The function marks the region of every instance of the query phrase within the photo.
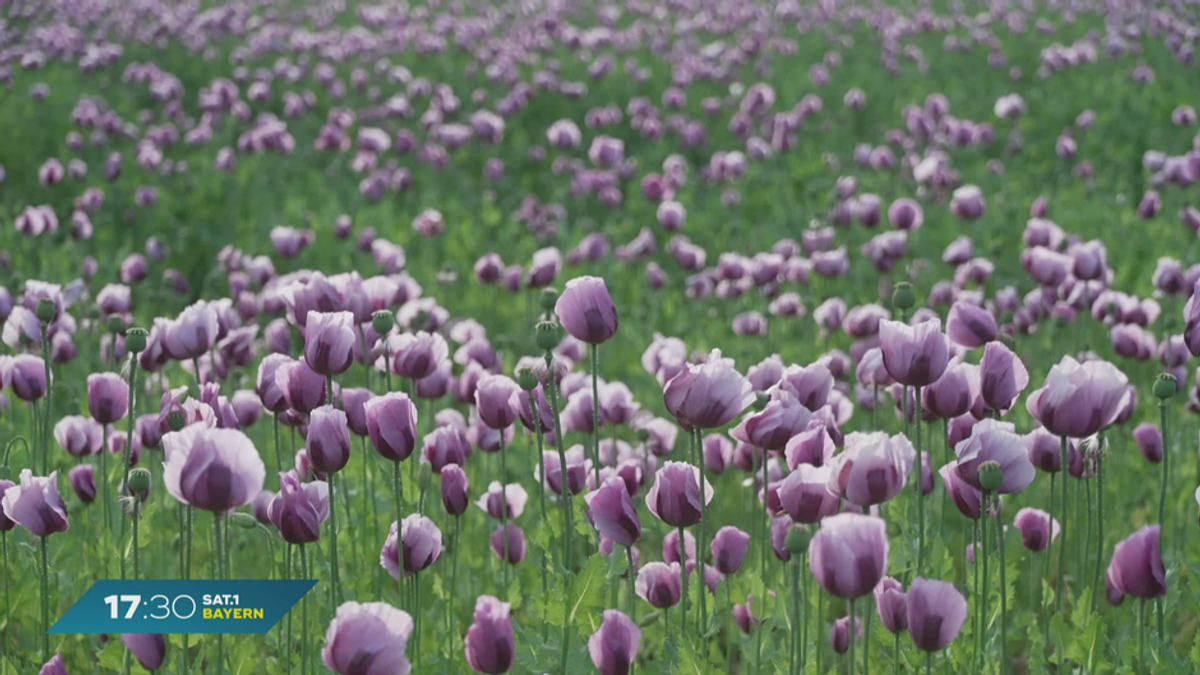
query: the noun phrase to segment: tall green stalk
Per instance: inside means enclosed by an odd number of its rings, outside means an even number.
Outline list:
[[[700,493],[700,509],[701,513],[699,537],[697,544],[697,559],[696,563],[699,584],[698,588],[700,597],[698,629],[701,637],[706,634],[710,617],[707,612],[705,587],[704,582],[704,552],[707,548],[706,540],[707,532],[705,481],[705,465],[703,461],[701,448],[702,442],[699,429],[694,429],[692,433],[692,459],[696,464],[698,471],[698,478]],[[680,542],[681,549],[685,544],[681,537]],[[764,497],[766,494],[766,486],[764,482]],[[765,450],[764,452],[764,467],[765,465]]]
[[[1063,612],[1065,589],[1065,564],[1067,556],[1068,504],[1067,483],[1064,477],[1064,482],[1061,493],[1060,552],[1058,567],[1058,573],[1056,581],[1056,599],[1059,612]],[[1061,446],[1061,464],[1063,472],[1069,472],[1068,437],[1062,436],[1060,440]]]
[[[999,552],[1001,616],[1001,675],[1007,675],[1008,671],[1007,632],[1007,596],[1006,573],[1005,534],[1003,526],[998,526],[997,531],[999,542]]]
[[[915,412],[917,472],[916,481],[916,497],[918,505],[918,553],[916,574],[920,576],[924,570],[925,548],[925,525],[923,479],[924,471],[921,439],[922,423],[921,425],[922,405],[921,398],[922,388],[918,385],[915,389]]]

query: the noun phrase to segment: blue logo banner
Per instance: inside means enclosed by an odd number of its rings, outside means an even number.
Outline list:
[[[268,631],[316,584],[316,580],[141,580],[135,581],[101,580],[92,586],[48,631],[52,634],[86,634],[119,633],[260,634]]]

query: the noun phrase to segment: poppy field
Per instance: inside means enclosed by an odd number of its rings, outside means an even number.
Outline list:
[[[1187,2],[719,0],[567,2],[288,0],[9,1],[0,13],[0,322],[0,675],[131,674],[825,675],[829,673],[1192,674],[1200,665],[1200,196],[1196,6]],[[315,586],[267,633],[50,634],[47,630],[99,580],[315,580]]]

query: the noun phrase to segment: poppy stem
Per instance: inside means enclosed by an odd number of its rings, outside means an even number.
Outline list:
[[[999,552],[1001,616],[1001,660],[1000,664],[1001,670],[1001,675],[1007,675],[1008,671],[1007,632],[1007,590],[1006,577],[1005,532],[1003,526],[998,526],[997,531],[999,542]]]
[[[802,551],[800,558],[800,569],[797,573],[801,575],[803,579],[802,586],[802,596],[798,606],[803,608],[803,612],[800,640],[800,672],[804,672],[807,658],[807,643],[809,619],[810,613],[808,610],[808,604],[810,596],[811,585],[810,584],[811,574],[803,574],[803,568],[806,567],[807,555],[807,551]]]
[[[702,442],[699,429],[693,429],[692,436],[692,460],[696,463],[698,471],[700,494],[700,535],[697,545],[697,557],[696,566],[698,574],[698,588],[700,597],[698,629],[702,640],[707,632],[709,620],[706,604],[704,558],[704,551],[708,549],[706,545],[707,527],[706,511],[705,468],[702,457]],[[681,536],[680,546],[684,546],[684,541]]]
[[[599,470],[600,465],[599,456],[599,445],[601,428],[599,418],[600,403],[598,393],[598,369],[599,361],[597,344],[590,344],[591,366],[591,376],[593,400],[592,408],[593,426],[593,444],[592,455],[595,484],[597,488],[601,485]]]
[[[332,581],[330,594],[332,607],[335,611],[341,600],[341,593],[338,557],[338,533],[335,482],[336,472],[331,471],[327,475],[329,494],[330,520],[330,562]]]
[[[989,585],[988,562],[990,545],[987,526],[989,517],[988,512],[988,493],[983,493],[982,498],[981,533],[982,543],[982,581],[981,612],[980,639],[981,647],[980,651],[981,657],[986,650],[986,637],[989,612]]]
[[[52,386],[50,348],[48,336],[49,322],[42,322],[42,353],[46,385],[45,400],[41,429],[42,461],[42,476],[49,476],[49,447],[50,441],[49,424],[51,416],[51,405],[52,401],[51,392]]]
[[[900,657],[901,651],[901,632],[897,631],[894,635],[894,664],[895,672],[899,673],[902,672]]]
[[[499,449],[501,468],[500,474],[501,496],[501,522],[502,544],[501,549],[502,586],[498,595],[506,599],[509,582],[509,568],[510,564],[509,553],[508,513],[509,509],[507,500],[506,479],[506,462],[504,436],[506,429],[499,429]]]
[[[870,671],[870,662],[869,651],[871,640],[872,610],[873,596],[868,594],[863,615],[863,621],[865,625],[864,630],[863,655],[863,671],[864,675],[869,675]]]
[[[273,428],[274,448],[277,467],[277,487],[281,489],[281,480],[278,475],[283,472],[283,462],[280,448],[279,433],[279,422],[277,413],[272,415],[273,423]]]
[[[403,566],[404,554],[404,547],[401,529],[403,520],[402,513],[402,487],[401,464],[399,461],[393,463],[393,492],[397,532],[398,554],[398,558]],[[404,580],[402,576],[399,583],[403,586]],[[401,596],[403,599],[403,592]]]
[[[102,444],[99,458],[101,479],[101,499],[104,506],[105,540],[111,544],[111,498],[107,460],[109,452],[109,425],[102,425]],[[107,566],[108,557],[106,553],[105,559]]]
[[[133,532],[133,548],[132,552],[133,558],[133,580],[137,581],[140,575],[139,554],[139,536],[140,502],[136,494],[133,497],[133,520],[132,524]]]
[[[1160,482],[1158,513],[1158,520],[1160,527],[1160,548],[1167,552],[1167,547],[1162,545],[1161,536],[1166,532],[1165,513],[1165,504],[1170,474],[1169,470],[1170,444],[1168,432],[1168,414],[1169,410],[1166,404],[1168,399],[1159,399],[1162,442],[1162,476]],[[1163,646],[1168,643],[1164,628],[1163,599],[1159,598],[1155,601],[1158,637]]]
[[[536,390],[529,390],[528,397],[530,406],[532,423],[536,436],[539,473],[544,483],[540,486],[539,497],[541,516],[543,521],[547,521],[546,500],[546,484],[545,480],[546,474],[544,455],[544,438],[537,400]]]
[[[1095,570],[1093,581],[1093,589],[1099,589],[1103,557],[1105,549],[1104,540],[1104,504],[1105,476],[1103,468],[1103,453],[1096,455],[1098,485],[1097,492],[1097,501],[1098,535]],[[1099,590],[1094,590],[1092,600],[1094,610]]]
[[[799,632],[797,628],[801,620],[801,600],[799,579],[800,575],[800,561],[798,557],[791,564],[792,617],[792,624],[789,633],[789,674],[796,672],[796,665],[799,649]]]
[[[301,673],[308,673],[310,669],[309,656],[309,641],[308,637],[309,632],[308,609],[308,595],[306,592],[301,601],[301,609],[302,611],[300,633],[301,649]],[[305,579],[310,577],[305,543],[299,545],[300,553],[301,577]]]
[[[933,652],[926,652],[926,658],[925,669],[926,675],[931,675],[932,669],[932,664]]]
[[[5,619],[3,639],[3,655],[5,666],[3,673],[7,675],[8,669],[8,635],[11,613],[10,593],[11,577],[9,573],[9,562],[7,538],[7,530],[0,533],[0,548],[2,548],[2,554],[3,568],[5,572],[4,587],[4,613]]]
[[[681,525],[678,529],[679,536],[678,541],[680,564],[681,587],[682,591],[680,604],[681,608],[681,635],[687,640],[687,615],[689,595],[689,586],[688,579],[689,575],[686,568],[687,560],[687,554],[685,542],[685,533],[684,529]]]
[[[1065,563],[1067,555],[1068,503],[1068,492],[1066,483],[1064,482],[1061,497],[1060,550],[1056,583],[1056,599],[1059,613],[1063,611],[1064,602],[1063,597],[1066,591],[1065,584]],[[1066,436],[1062,436],[1060,441],[1061,445],[1061,466],[1063,471],[1069,471],[1068,440]]]
[[[823,662],[823,653],[824,639],[822,641],[819,630],[815,642],[816,642],[817,658],[816,657],[817,665],[816,672],[821,673],[825,672],[822,668]],[[817,596],[817,613],[816,615],[818,627],[822,625],[823,619],[823,606],[824,596],[818,589]]]
[[[457,594],[457,576],[461,527],[461,514],[454,517],[455,524],[453,538],[451,544],[451,577],[449,591],[451,602],[446,606],[448,635],[455,635],[454,628],[453,611]],[[452,660],[452,652],[448,648],[447,660]],[[447,646],[454,644],[454,640],[446,640]]]
[[[41,585],[41,618],[42,628],[41,635],[43,660],[50,660],[50,639],[48,631],[49,627],[49,590],[47,544],[47,536],[41,536],[40,541]]]
[[[916,478],[918,509],[918,544],[917,575],[922,574],[925,555],[925,529],[923,480],[924,472],[924,463],[922,451],[921,436],[922,429],[921,418],[922,411],[921,394],[922,390],[921,386],[915,386],[915,409],[917,476]]]
[[[557,385],[552,368],[548,368],[550,372],[546,380],[548,405],[550,405],[555,431],[555,443],[557,447],[560,465],[559,467],[560,497],[562,501],[563,513],[564,540],[562,547],[562,566],[568,571],[568,576],[565,581],[569,586],[570,580],[569,575],[571,568],[572,513],[571,494],[567,465],[565,455],[565,445],[562,433],[557,392]],[[547,351],[546,356],[547,367],[551,366],[553,357],[551,353]],[[543,479],[549,486],[549,476],[544,474]]]
[[[1046,571],[1049,572],[1053,561],[1050,546],[1054,543],[1053,534],[1054,513],[1055,481],[1057,472],[1050,473],[1050,494],[1048,506],[1048,516],[1050,527],[1050,541],[1046,549],[1047,560]],[[1044,641],[1048,647],[1049,644],[1049,620],[1043,622]],[[1042,595],[1040,589],[1039,592],[1039,609],[1042,610]],[[1059,590],[1057,578],[1055,579],[1055,596],[1057,596]]]
[[[855,598],[849,599],[849,619],[848,628],[849,640],[849,674],[854,675],[856,667],[855,648],[857,628],[857,620],[855,610]]]
[[[1139,639],[1139,657],[1138,659],[1139,667],[1146,668],[1145,649],[1145,600],[1139,600],[1138,609]]]
[[[213,530],[214,536],[214,558],[216,562],[217,579],[225,579],[223,545],[223,541],[221,531],[221,517],[219,512],[214,512]],[[223,634],[217,634],[217,647],[216,670],[218,674],[223,670],[224,662],[224,655]]]

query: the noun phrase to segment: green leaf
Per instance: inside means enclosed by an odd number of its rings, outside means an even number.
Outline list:
[[[679,661],[675,672],[681,675],[705,675],[709,672],[699,656],[694,650],[688,640],[683,640],[679,652]]]
[[[125,650],[123,642],[119,639],[110,639],[100,654],[98,659],[98,663],[101,668],[121,672],[123,656]]]
[[[580,628],[586,628],[585,615],[595,611],[603,605],[603,590],[605,579],[606,560],[603,555],[596,553],[590,557],[584,568],[576,577],[573,583],[566,607],[566,616],[569,623],[578,623]]]

